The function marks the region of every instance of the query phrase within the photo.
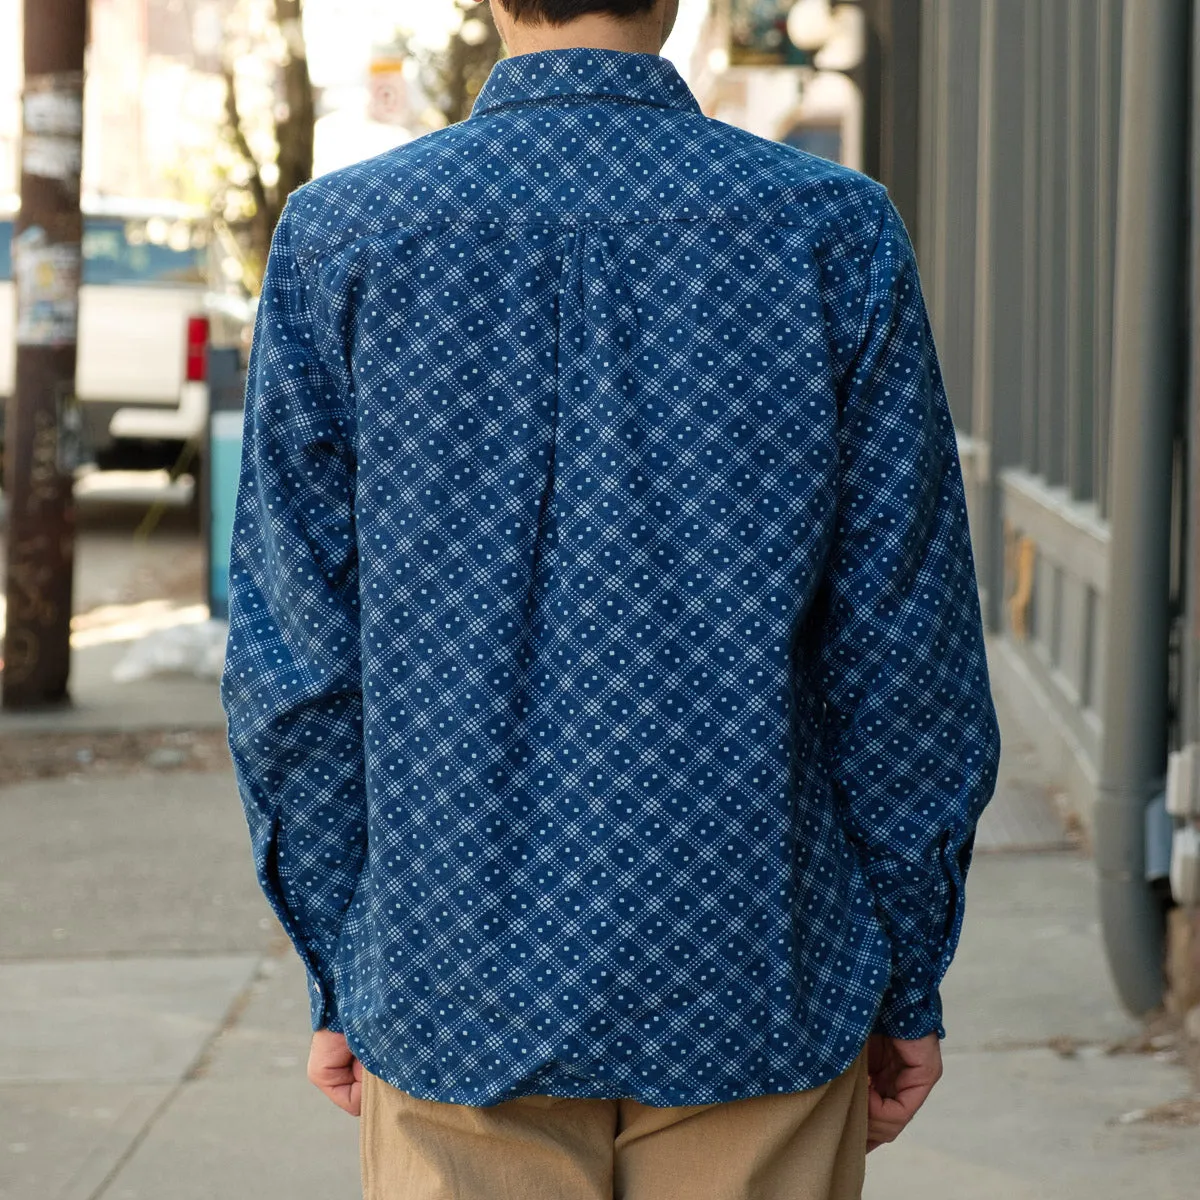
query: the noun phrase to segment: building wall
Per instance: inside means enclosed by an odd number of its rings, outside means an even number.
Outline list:
[[[1064,793],[1085,830],[1090,829],[1101,745],[1109,563],[1106,497],[1118,128],[1122,0],[926,0],[922,8],[921,199],[918,236],[922,273],[960,440],[983,603],[994,638],[991,664],[997,687],[1010,693],[1057,770]]]

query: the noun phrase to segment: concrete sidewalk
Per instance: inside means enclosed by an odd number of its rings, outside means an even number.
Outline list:
[[[1102,959],[1090,862],[1070,854],[987,856],[977,861],[969,881],[969,913],[960,952],[943,988],[946,1010],[945,1075],[903,1139],[872,1154],[865,1200],[1114,1200],[1135,1195],[1171,1200],[1194,1198],[1200,1173],[1200,1127],[1175,1127],[1153,1109],[1189,1092],[1188,1073],[1170,1061],[1174,1054],[1111,1052],[1141,1031],[1117,1009]]]
[[[9,1200],[253,1197],[348,1198],[357,1194],[356,1122],[328,1105],[303,1079],[309,1036],[303,972],[254,882],[241,807],[227,773],[147,772],[116,780],[60,779],[20,785],[0,790],[0,1197]]]
[[[3,1200],[271,1200],[349,1200],[358,1194],[357,1123],[325,1102],[303,1079],[309,1028],[302,970],[256,888],[241,809],[229,774],[146,768],[127,777],[70,777],[11,786],[0,791],[0,1193]],[[945,989],[948,1030],[946,1076],[905,1139],[870,1156],[867,1200],[1115,1200],[1133,1193],[1171,1200],[1193,1196],[1200,1173],[1200,1129],[1129,1118],[1186,1092],[1182,1069],[1148,1054],[1109,1054],[1106,1049],[1139,1031],[1118,1010],[1102,963],[1089,862],[1070,850],[1004,852],[1045,814],[1046,790],[1030,750],[1005,714],[1005,776],[969,881],[968,919],[962,947]]]

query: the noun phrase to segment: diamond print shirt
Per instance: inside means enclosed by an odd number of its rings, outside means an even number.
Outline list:
[[[811,1088],[848,1068],[872,1029],[910,1038],[943,1030],[939,985],[958,941],[975,824],[994,787],[999,751],[956,442],[908,237],[884,189],[859,174],[708,118],[667,58],[575,47],[510,57],[495,65],[468,119],[293,193],[271,248],[252,352],[230,579],[230,635],[221,695],[260,883],[309,971],[312,1026],[341,1030],[366,1068],[417,1097],[482,1106],[530,1093],[688,1105]]]

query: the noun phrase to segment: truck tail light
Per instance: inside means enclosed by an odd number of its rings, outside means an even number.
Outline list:
[[[188,319],[186,331],[186,373],[185,377],[187,382],[205,382],[207,378],[207,352],[210,335],[210,322],[207,317],[193,316]]]

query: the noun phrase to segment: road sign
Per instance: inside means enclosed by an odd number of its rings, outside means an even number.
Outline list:
[[[376,123],[402,125],[408,120],[408,96],[407,83],[403,72],[405,59],[394,52],[379,52],[373,57],[369,70],[369,91],[368,118]]]

